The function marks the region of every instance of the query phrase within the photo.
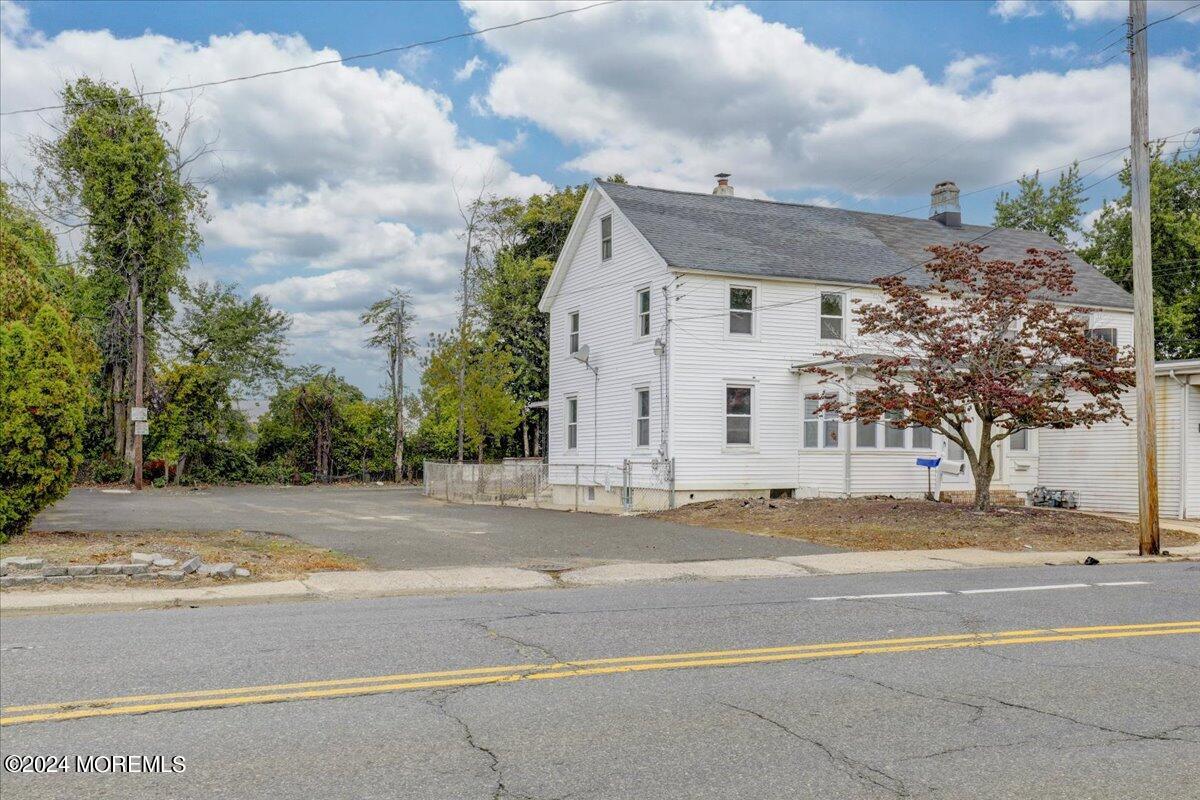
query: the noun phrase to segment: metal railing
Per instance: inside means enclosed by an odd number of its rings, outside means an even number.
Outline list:
[[[423,490],[425,495],[450,502],[512,505],[606,512],[644,512],[674,508],[674,459],[626,460],[619,464],[545,462],[529,460],[508,459],[497,463],[464,463],[437,461],[425,461]]]

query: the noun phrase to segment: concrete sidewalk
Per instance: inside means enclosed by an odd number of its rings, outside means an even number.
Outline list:
[[[314,573],[303,579],[274,582],[238,583],[208,588],[146,588],[99,591],[33,591],[9,589],[0,594],[0,613],[5,615],[254,603],[323,599],[343,599],[600,586],[644,582],[682,580],[723,580],[833,575],[1051,565],[1077,565],[1090,555],[1105,565],[1200,560],[1200,544],[1171,550],[1171,555],[1144,558],[1127,551],[1002,552],[970,548],[934,550],[882,551],[668,563],[628,562],[564,570],[539,571],[507,567],[473,567],[438,569]]]

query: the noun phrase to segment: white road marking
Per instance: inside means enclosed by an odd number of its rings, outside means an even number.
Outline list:
[[[975,589],[962,590],[958,593],[965,594],[980,594],[989,593],[1033,591],[1084,588],[1088,588],[1091,584],[1081,583],[1073,584],[1047,585],[995,588]]]
[[[1120,582],[1104,582],[1092,584],[1084,583],[1046,585],[956,590],[938,590],[934,591],[837,596],[819,596],[806,598],[812,601],[882,599],[894,598],[963,595],[1072,589],[1100,587],[1115,587],[1149,585],[1149,581],[1124,581]]]
[[[835,596],[811,597],[806,599],[817,601],[831,600],[864,599],[891,598],[914,597],[948,595],[952,593],[948,591],[930,591],[926,592],[893,593],[849,596]]]

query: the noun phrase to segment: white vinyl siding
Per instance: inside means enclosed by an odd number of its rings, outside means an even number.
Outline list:
[[[651,449],[659,443],[664,419],[656,386],[666,379],[664,361],[648,345],[634,346],[633,330],[636,293],[639,288],[669,286],[673,277],[657,254],[595,186],[585,201],[574,247],[563,255],[561,282],[546,308],[550,322],[549,380],[551,401],[547,443],[551,484],[568,484],[574,481],[574,468],[555,464],[599,463],[597,469],[580,470],[580,481],[597,483],[597,503],[606,500],[604,483],[620,485],[622,461],[636,456],[634,387],[651,387],[649,430]],[[590,360],[586,366],[571,356],[571,312],[582,312],[577,346],[588,346]],[[576,446],[568,450],[565,395],[577,398]],[[611,217],[612,257],[601,262],[601,220]],[[652,319],[664,318],[667,292],[652,291],[649,298]],[[637,457],[648,459],[649,454],[643,449]],[[598,369],[598,377],[589,367]]]

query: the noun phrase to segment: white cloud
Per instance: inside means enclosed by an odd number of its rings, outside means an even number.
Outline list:
[[[957,92],[965,92],[995,64],[994,58],[984,55],[972,55],[961,57],[949,63],[944,70],[944,80],[946,85]]]
[[[1061,14],[1067,19],[1084,24],[1095,22],[1123,21],[1129,16],[1129,5],[1127,0],[1061,0],[1056,4]],[[1177,13],[1195,4],[1195,0],[1151,0],[1148,4],[1148,17],[1150,21]],[[1175,18],[1182,21],[1200,22],[1200,8],[1196,8]]]
[[[715,171],[731,171],[739,194],[751,197],[782,190],[899,195],[923,194],[937,179],[954,178],[964,187],[981,186],[1111,149],[1127,141],[1127,75],[1121,65],[1057,73],[1042,71],[992,77],[967,93],[950,83],[933,80],[913,65],[890,71],[854,61],[836,50],[812,43],[800,30],[767,21],[743,6],[632,3],[614,5],[559,19],[553,29],[528,26],[485,34],[485,42],[505,60],[493,72],[485,101],[499,116],[531,121],[580,150],[570,165],[585,175],[624,173],[632,182],[707,191]],[[1154,58],[1151,67],[1153,133],[1170,133],[1190,127],[1200,113],[1200,89],[1193,55]],[[533,12],[533,4],[471,2],[466,5],[476,28],[504,23]]]
[[[1079,47],[1075,42],[1070,42],[1064,45],[1040,46],[1034,45],[1029,48],[1030,55],[1035,57],[1046,56],[1058,60],[1063,60],[1074,57],[1079,51]]]
[[[211,88],[192,94],[195,123],[189,144],[216,139],[216,156],[198,170],[211,178],[210,221],[203,230],[210,257],[197,272],[251,286],[288,310],[324,315],[323,335],[344,344],[358,337],[355,315],[362,306],[395,283],[409,287],[426,303],[438,305],[452,294],[459,256],[455,232],[460,224],[453,187],[471,196],[485,175],[496,193],[522,195],[551,188],[543,179],[514,172],[501,151],[512,143],[485,143],[466,138],[452,119],[453,105],[447,96],[416,84],[394,69],[332,65]],[[147,89],[176,86],[336,58],[334,50],[312,48],[303,37],[244,32],[191,43],[149,33],[125,39],[106,31],[65,31],[48,38],[30,30],[24,8],[4,2],[0,89],[4,111],[54,104],[56,88],[81,74],[127,83],[133,74]],[[0,135],[4,166],[19,175],[28,173],[25,137],[48,134],[56,112],[5,117]],[[180,123],[187,98],[171,93],[162,99],[165,118],[173,125]]]
[[[486,62],[477,56],[472,56],[463,66],[454,73],[454,80],[458,82],[462,82],[470,79],[477,71],[486,66]]]
[[[1044,10],[1043,3],[1032,0],[997,0],[990,9],[990,13],[999,16],[1006,21],[1013,19],[1040,16]]]

